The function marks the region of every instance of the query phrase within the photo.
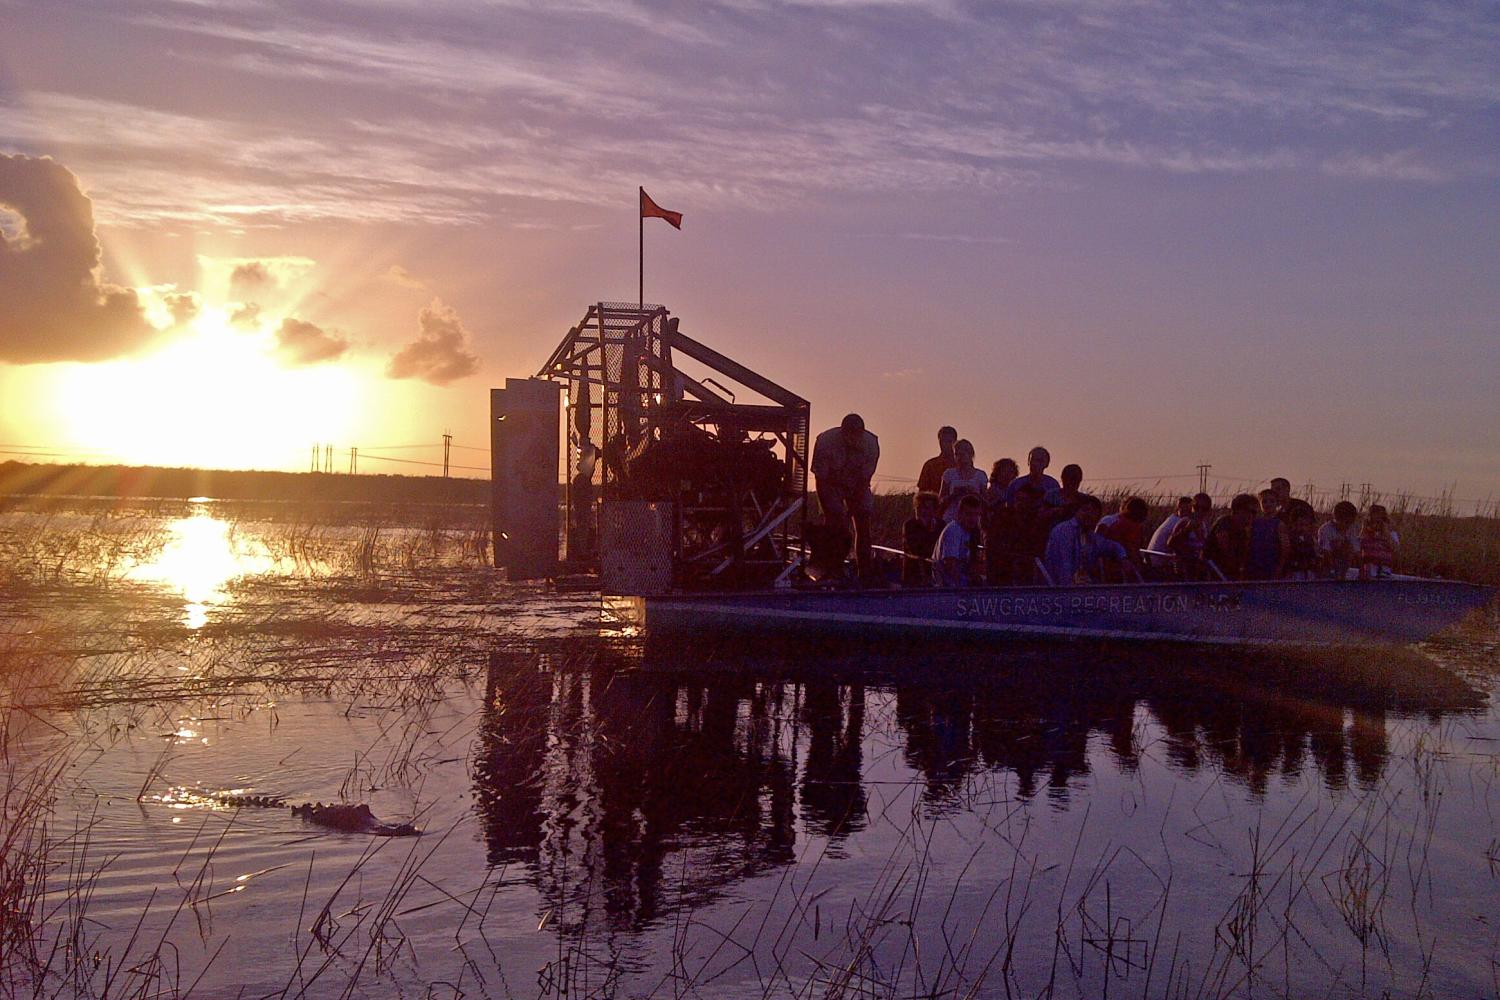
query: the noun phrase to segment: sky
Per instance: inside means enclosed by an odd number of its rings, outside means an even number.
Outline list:
[[[685,217],[682,231],[646,223],[646,300],[665,304],[691,334],[810,399],[819,428],[857,410],[882,441],[881,483],[898,489],[935,450],[936,427],[954,423],[986,464],[1041,442],[1096,483],[1188,488],[1201,461],[1226,481],[1265,481],[1500,498],[1500,7],[1493,3],[1173,3],[1091,0],[697,0],[689,2],[374,0],[273,3],[256,0],[0,1],[0,447],[83,460],[305,469],[314,442],[360,448],[360,471],[424,471],[451,430],[465,474],[482,474],[490,385],[533,374],[591,301],[635,298],[637,185]]]

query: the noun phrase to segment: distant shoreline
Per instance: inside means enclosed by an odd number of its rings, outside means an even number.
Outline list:
[[[37,464],[9,461],[0,463],[0,498],[80,496],[149,499],[185,499],[207,497],[225,500],[469,504],[486,504],[490,498],[490,480],[383,474],[303,473],[113,465]]]

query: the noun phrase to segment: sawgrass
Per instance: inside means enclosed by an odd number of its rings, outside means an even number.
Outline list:
[[[835,837],[807,837],[744,922],[727,932],[689,886],[689,852],[665,901],[671,912],[664,976],[630,991],[645,996],[713,996],[729,970],[753,969],[764,996],[869,997],[1128,994],[1192,997],[1296,994],[1302,962],[1326,970],[1329,989],[1361,995],[1393,975],[1394,951],[1413,924],[1424,967],[1403,970],[1402,991],[1423,996],[1437,941],[1423,923],[1431,905],[1430,852],[1450,747],[1420,737],[1337,798],[1308,797],[1282,822],[1226,836],[1222,859],[1239,889],[1180,921],[1185,862],[1163,843],[1162,857],[1145,859],[1113,846],[1089,849],[1087,816],[1064,844],[1039,835],[1011,773],[968,757],[956,776],[915,773],[903,786],[882,786],[883,815],[899,834],[867,883],[834,902],[820,873],[836,864]],[[301,575],[242,584],[236,612],[199,629],[194,677],[163,676],[152,660],[182,636],[173,607],[128,584],[120,568],[161,542],[147,526],[104,516],[74,544],[56,540],[57,524],[22,539],[24,601],[76,611],[65,623],[17,632],[0,643],[2,826],[0,836],[0,992],[47,997],[176,997],[193,995],[198,979],[180,972],[170,935],[99,938],[89,907],[104,861],[90,843],[90,820],[58,826],[57,783],[82,747],[40,720],[42,709],[73,713],[78,729],[97,732],[194,700],[211,699],[221,712],[269,690],[335,699],[381,715],[381,741],[356,753],[345,784],[351,797],[394,781],[417,786],[433,757],[422,745],[431,708],[471,681],[497,637],[441,616],[455,595],[502,603],[516,598],[473,571],[483,565],[483,525],[299,522],[276,536]],[[476,871],[477,888],[429,904],[410,899],[447,830],[406,845],[375,841],[323,899],[307,892],[288,924],[284,985],[271,996],[395,994],[407,953],[401,917],[429,905],[453,906],[459,984],[431,995],[510,995],[516,985],[547,996],[609,996],[625,989],[618,930],[589,908],[598,872],[583,866],[537,930],[556,935],[557,955],[542,971],[501,969],[484,924],[505,874]],[[1251,722],[1226,736],[1196,722],[1154,750],[1129,729],[1121,759],[1190,751],[1256,795],[1266,790],[1247,744],[1264,735]],[[209,914],[217,893],[206,874],[232,819],[205,816],[194,848],[174,873],[176,888],[150,900],[139,919],[162,912],[185,923]],[[599,647],[513,637],[522,671],[598,675]],[[1267,693],[1263,669],[1249,670],[1232,700],[1321,700],[1297,666],[1288,666],[1284,689]],[[977,817],[985,832],[962,857],[936,857],[933,841],[958,807]],[[597,720],[569,712],[542,712],[533,720],[538,740],[587,741]],[[794,719],[806,688],[794,680],[766,702],[773,724]],[[348,620],[333,609],[345,602],[401,606],[400,616],[371,624]],[[410,852],[387,882],[368,878],[375,850]],[[1349,689],[1363,693],[1382,684],[1381,664],[1350,664]],[[862,723],[894,747],[902,736],[895,712]],[[898,530],[910,498],[880,504]],[[164,756],[147,779],[170,780],[171,759]],[[1185,682],[1174,674],[1157,695],[1165,701]],[[1342,693],[1334,727],[1346,739]],[[1411,672],[1406,664],[1391,664],[1391,683]],[[1335,943],[1327,955],[1305,942]]]

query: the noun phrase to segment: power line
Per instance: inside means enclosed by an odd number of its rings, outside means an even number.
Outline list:
[[[1379,498],[1449,504],[1456,506],[1473,506],[1479,509],[1500,503],[1500,499],[1493,495],[1483,498],[1462,497],[1445,494],[1421,494],[1399,489],[1382,489],[1374,484],[1363,482],[1357,485],[1365,504]],[[28,458],[109,458],[117,464],[126,464],[114,453],[81,451],[54,445],[8,443],[0,445],[0,455],[13,455]],[[445,446],[441,443],[407,444],[351,447],[351,465],[357,470],[359,452],[364,452],[363,459],[443,469],[443,462],[406,459],[368,453],[374,451],[417,449],[435,449]],[[1087,482],[1147,482],[1197,478],[1198,474],[1182,473],[1103,477],[1088,477]],[[311,446],[310,471],[332,472],[334,446],[326,442],[319,442]],[[1305,488],[1306,494],[1329,498],[1353,498],[1354,485],[1346,482],[1336,489],[1318,489],[1310,481]],[[1259,482],[1267,480],[1265,476],[1239,476],[1226,473],[1211,478],[1216,484]],[[875,479],[897,483],[914,483],[916,478],[878,473]],[[445,434],[448,448],[488,453],[488,448],[451,443],[451,434]],[[489,467],[450,464],[448,469],[489,473]],[[1204,463],[1199,470],[1211,469],[1211,465]]]
[[[387,456],[369,455],[363,455],[364,459],[437,468],[443,468],[442,463],[396,458]],[[488,472],[491,470],[487,467],[477,467],[461,465],[450,465],[451,469]]]
[[[377,446],[364,446],[366,451],[398,450],[409,449],[433,449],[441,446],[430,442],[425,443]]]

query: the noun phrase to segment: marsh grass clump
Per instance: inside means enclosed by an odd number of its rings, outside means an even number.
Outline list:
[[[210,509],[178,503],[160,511],[109,506],[72,512],[52,506],[37,510],[11,510],[0,515],[0,587],[12,594],[55,588],[99,591],[129,589],[166,557],[193,570],[195,562],[227,564],[229,576],[269,572],[305,578],[344,578],[368,583],[390,577],[459,569],[480,570],[489,567],[489,528],[486,510],[465,506],[409,510],[365,504],[349,507],[310,506],[278,509],[270,514],[254,504],[219,504]]]
[[[117,579],[131,567],[150,560],[161,551],[168,538],[160,520],[135,512],[97,511],[91,514],[66,514],[55,512],[15,513],[0,519],[0,588],[13,591],[21,588],[58,585],[98,587]]]
[[[36,932],[42,920],[42,897],[53,867],[50,825],[58,782],[71,760],[65,743],[55,733],[48,735],[27,732],[43,728],[23,709],[12,702],[0,717],[0,864],[0,983],[15,984],[39,959]]]

